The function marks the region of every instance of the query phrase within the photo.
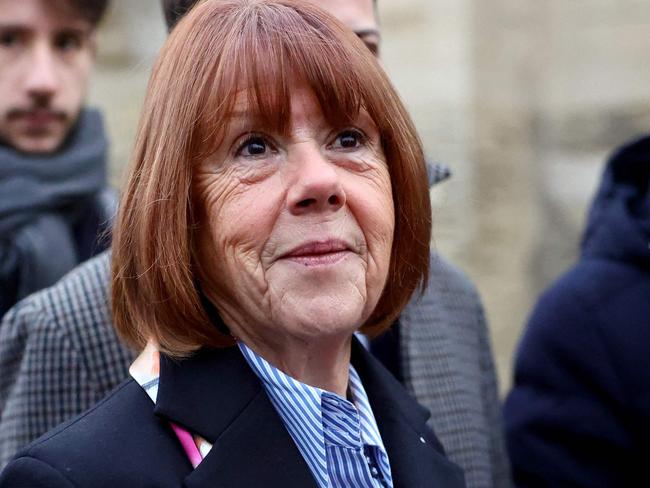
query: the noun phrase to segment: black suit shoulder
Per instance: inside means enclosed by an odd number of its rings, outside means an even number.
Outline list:
[[[180,486],[183,479],[192,469],[167,422],[153,415],[154,405],[141,387],[134,380],[127,380],[105,399],[83,414],[61,425],[28,446],[13,459],[0,476],[0,487],[45,487],[52,488],[83,487],[96,488],[121,486],[150,487]]]
[[[75,486],[63,473],[39,459],[25,456],[17,458],[6,467],[0,479],[0,485],[15,488],[71,488]]]

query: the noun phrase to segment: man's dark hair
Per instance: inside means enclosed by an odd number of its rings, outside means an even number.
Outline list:
[[[67,0],[71,8],[81,16],[82,18],[86,20],[94,27],[100,22],[108,6],[109,0]]]
[[[199,0],[162,0],[162,6],[168,30],[171,31],[176,24]]]
[[[166,23],[169,31],[171,31],[176,24],[199,0],[161,0]],[[373,4],[377,7],[377,0],[373,0]]]

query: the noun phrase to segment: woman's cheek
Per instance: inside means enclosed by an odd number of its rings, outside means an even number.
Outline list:
[[[254,184],[239,183],[234,191],[232,191],[214,213],[215,217],[212,219],[214,240],[219,243],[220,252],[224,258],[231,261],[231,265],[235,267],[243,266],[247,269],[259,269],[262,265],[260,260],[265,244],[272,233],[279,214],[282,208],[281,196],[276,185],[272,181],[267,180]]]
[[[382,254],[390,254],[393,239],[395,222],[394,209],[391,187],[389,182],[371,180],[365,182],[360,188],[363,190],[358,192],[358,197],[349,199],[351,209],[366,239],[369,251],[378,256],[370,256],[378,260]]]

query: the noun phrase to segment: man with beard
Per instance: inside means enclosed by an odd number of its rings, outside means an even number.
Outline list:
[[[97,237],[102,231],[102,225],[111,215],[110,194],[106,188],[105,170],[106,144],[100,114],[82,107],[95,54],[95,28],[106,8],[107,0],[20,0],[0,0],[0,317],[21,298],[53,284],[72,268],[99,251]]]

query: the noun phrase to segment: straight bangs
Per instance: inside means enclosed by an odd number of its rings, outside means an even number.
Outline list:
[[[291,92],[297,82],[305,82],[312,90],[328,123],[336,127],[347,125],[356,119],[361,109],[367,109],[374,105],[371,100],[382,98],[374,92],[381,71],[374,57],[357,37],[352,33],[319,10],[301,2],[298,10],[291,1],[279,3],[251,2],[231,23],[225,36],[226,40],[214,62],[214,71],[211,75],[212,81],[202,100],[203,109],[198,118],[195,160],[203,160],[218,149],[236,110],[245,110],[258,127],[285,135],[289,129],[291,112]],[[235,4],[241,10],[241,2]]]

